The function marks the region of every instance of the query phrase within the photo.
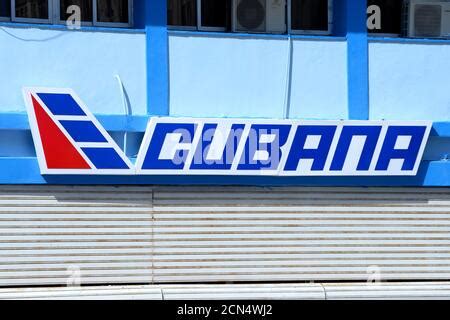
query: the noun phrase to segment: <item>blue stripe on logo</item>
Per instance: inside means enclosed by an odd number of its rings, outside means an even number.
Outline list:
[[[91,161],[97,169],[130,169],[127,165],[121,158],[113,148],[82,148],[82,150]]]
[[[42,93],[38,93],[39,98],[40,98],[52,113],[52,114],[57,116],[61,115],[61,116],[65,115],[72,116],[85,116],[84,112],[72,97],[70,94],[64,94]]]
[[[68,121],[64,120],[60,122],[67,131],[72,138],[77,142],[89,142],[100,143],[107,142],[106,138],[104,137],[98,129],[92,122],[88,121]]]

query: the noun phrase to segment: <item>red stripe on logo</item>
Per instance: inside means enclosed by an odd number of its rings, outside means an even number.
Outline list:
[[[92,169],[83,158],[72,144],[62,132],[34,97],[32,95],[32,100],[39,130],[42,144],[48,169]]]

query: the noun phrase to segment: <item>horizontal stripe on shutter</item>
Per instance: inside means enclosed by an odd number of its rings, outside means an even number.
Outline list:
[[[280,281],[366,281],[374,269],[379,270],[382,280],[444,280],[450,278],[450,188],[340,188],[262,187],[141,186],[0,186],[0,286],[65,285],[76,267],[80,269],[82,284],[246,282],[251,281],[275,282]]]
[[[68,186],[1,186],[0,191],[0,286],[64,285],[78,281],[78,274],[82,284],[152,283],[152,259],[151,255],[152,241],[152,189],[147,187]]]

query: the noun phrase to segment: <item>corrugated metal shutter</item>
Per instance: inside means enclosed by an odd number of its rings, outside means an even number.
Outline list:
[[[0,186],[0,286],[66,284],[74,270],[80,268],[82,284],[137,283],[187,283],[257,281],[271,282],[282,281],[366,281],[372,272],[380,271],[382,280],[450,280],[450,189],[390,188],[302,188],[198,187],[124,187],[10,186]]]
[[[77,283],[79,275],[82,284],[105,283],[148,283],[152,281],[151,256],[151,243],[152,225],[151,219],[152,189],[143,187],[78,187],[56,186],[18,186],[12,187],[0,186],[0,286],[25,285],[40,285]]]
[[[428,279],[450,279],[450,189],[342,188],[188,188],[161,188],[154,189],[154,282],[258,281],[292,281],[367,280],[370,275],[376,279],[378,270],[383,280]]]

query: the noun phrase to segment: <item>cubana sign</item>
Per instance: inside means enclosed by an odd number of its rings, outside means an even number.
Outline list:
[[[45,175],[182,175],[293,176],[416,176],[430,132],[432,123],[428,121],[317,121],[293,120],[222,119],[177,118],[169,117],[152,117],[149,122],[136,160],[134,165],[77,95],[69,89],[26,88],[24,94],[33,138],[41,173]]]

